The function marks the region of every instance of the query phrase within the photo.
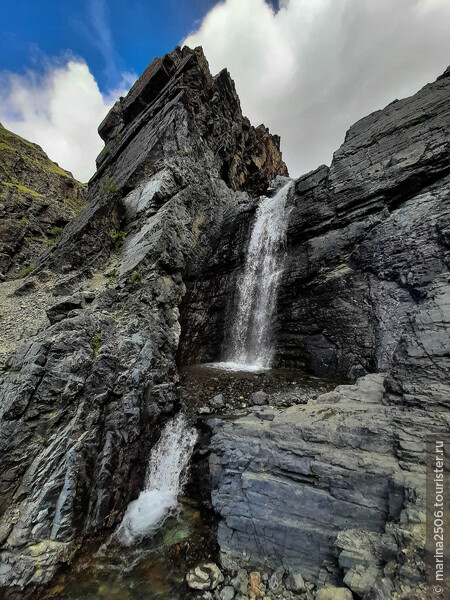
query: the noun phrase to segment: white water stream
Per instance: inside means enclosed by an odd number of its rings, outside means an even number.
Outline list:
[[[144,488],[137,499],[129,504],[123,519],[115,535],[116,539],[124,545],[129,546],[154,533],[159,529],[164,521],[173,511],[177,506],[177,498],[182,489],[186,479],[186,471],[197,437],[197,431],[187,423],[186,415],[180,413],[166,424],[159,440],[152,451],[149,464],[147,470]]]
[[[259,205],[248,248],[244,270],[238,281],[238,299],[236,315],[232,326],[226,362],[212,363],[212,367],[236,371],[256,371],[270,368],[274,352],[274,344],[272,327],[280,281],[283,270],[285,243],[289,212],[286,206],[287,197],[292,183],[290,182],[278,191],[274,197],[264,198]]]

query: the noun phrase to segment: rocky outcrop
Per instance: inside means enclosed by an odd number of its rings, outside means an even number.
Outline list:
[[[6,129],[0,123],[0,280],[22,277],[36,267],[40,256],[52,246],[60,235],[63,227],[84,207],[85,186],[74,179],[71,174],[50,160],[40,147],[23,139]]]
[[[221,519],[218,535],[225,565],[243,557],[249,565],[280,566],[300,573],[320,585],[343,582],[360,598],[390,599],[395,593],[415,591],[416,597],[425,599],[425,483],[426,435],[450,433],[447,411],[450,338],[449,279],[447,274],[437,279],[424,303],[411,319],[396,350],[392,368],[387,378],[382,374],[366,375],[351,386],[341,386],[309,403],[280,411],[271,407],[249,409],[248,414],[232,421],[212,420],[210,468],[213,484],[212,501]]]
[[[277,324],[277,364],[306,366],[319,374],[340,375],[356,381],[301,405],[282,410],[270,406],[254,407],[232,420],[210,420],[212,431],[210,465],[213,505],[221,518],[218,535],[223,565],[282,568],[300,574],[318,585],[347,586],[338,593],[370,600],[387,600],[402,594],[425,599],[425,483],[426,435],[450,433],[448,414],[450,353],[449,266],[450,179],[449,174],[449,104],[450,80],[448,72],[412,97],[392,104],[352,126],[329,168],[323,167],[296,180],[289,226],[285,273],[279,298]],[[245,248],[245,221],[252,222],[251,209],[235,222],[235,228],[211,260],[203,278],[191,282],[184,304],[185,322],[209,330],[209,317],[219,329],[227,314],[229,286],[242,264],[240,250],[232,247],[233,233],[244,232],[238,239]],[[198,337],[185,335],[199,344],[186,348],[183,355],[186,362],[200,357],[217,358],[225,337],[216,335],[202,344]],[[320,589],[319,597],[335,597],[335,587]],[[197,300],[211,298],[210,313]]]
[[[185,290],[184,277],[200,272],[219,243],[230,206],[246,204],[276,175],[287,173],[278,148],[279,140],[262,127],[254,129],[242,115],[232,80],[226,71],[212,78],[201,49],[177,48],[169,55],[154,61],[124,99],[120,99],[99,128],[106,145],[98,160],[98,171],[89,184],[86,209],[66,227],[50,253],[37,265],[33,280],[54,296],[48,300],[47,315],[51,324],[16,349],[0,379],[0,425],[0,513],[0,585],[10,597],[26,597],[36,586],[50,581],[58,565],[70,561],[83,539],[119,523],[129,501],[139,494],[149,453],[164,420],[174,411],[178,400],[174,390],[175,358],[180,332],[179,305]],[[21,296],[25,307],[29,295]]]
[[[305,366],[316,373],[353,379],[366,373],[386,370],[408,318],[425,296],[436,276],[449,269],[450,193],[450,168],[449,115],[450,77],[447,73],[409,98],[395,102],[363,119],[351,127],[342,146],[335,154],[330,167],[324,166],[296,180],[291,203],[284,275],[279,294],[277,328],[277,363],[283,366]],[[202,274],[187,281],[187,290],[182,309],[182,320],[185,332],[179,357],[185,362],[220,359],[227,340],[227,323],[231,321],[236,276],[243,264],[248,236],[254,214],[254,205],[232,208],[226,232],[217,251]],[[203,340],[195,334],[206,330]]]
[[[449,290],[448,270],[450,174],[448,101],[450,77],[446,74],[411,98],[394,103],[352,126],[331,164],[297,179],[289,197],[290,221],[276,326],[278,365],[309,367],[312,371],[358,381],[306,401],[301,391],[295,389],[275,406],[259,392],[238,405],[245,410],[232,419],[212,420],[210,467],[213,505],[218,515],[223,569],[244,558],[250,568],[224,580],[225,595],[296,587],[332,584],[317,593],[322,598],[350,598],[349,591],[366,600],[385,600],[412,591],[421,599],[424,563],[425,432],[448,432]],[[115,105],[99,128],[106,145],[88,189],[86,209],[68,225],[28,279],[12,291],[23,312],[46,293],[48,300],[40,308],[38,333],[25,341],[12,336],[7,351],[13,351],[0,375],[0,587],[6,598],[29,598],[37,587],[49,582],[60,565],[69,562],[85,539],[115,527],[141,488],[149,453],[163,423],[177,407],[175,355],[181,364],[218,358],[226,340],[226,321],[235,300],[236,279],[242,265],[259,194],[270,195],[286,183],[287,172],[279,151],[279,140],[262,126],[254,129],[242,114],[232,80],[226,71],[212,78],[201,49],[179,48],[152,63],[126,96]],[[196,586],[214,587],[215,566],[191,573]],[[9,329],[19,313],[6,308]],[[216,396],[217,411],[229,407]],[[276,568],[270,578],[264,576],[266,567]]]

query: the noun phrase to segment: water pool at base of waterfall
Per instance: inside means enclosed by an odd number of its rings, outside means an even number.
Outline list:
[[[177,512],[168,517],[158,532],[152,537],[146,538],[134,546],[128,547],[97,542],[85,545],[79,556],[69,569],[59,575],[46,598],[74,600],[179,600],[188,597],[189,593],[185,580],[186,571],[202,562],[216,560],[217,552],[215,523],[211,513],[200,508],[196,501],[183,496],[180,500]]]
[[[298,404],[303,404],[315,398],[319,395],[333,390],[337,385],[347,382],[328,378],[318,377],[299,369],[280,368],[264,369],[258,368],[255,364],[254,369],[249,369],[245,364],[226,362],[196,364],[183,367],[179,370],[180,381],[179,392],[186,404],[198,410],[206,406],[217,395],[222,394],[225,405],[220,412],[225,414],[231,411],[248,407],[251,403],[251,393],[262,391],[270,395],[270,404],[282,408]]]

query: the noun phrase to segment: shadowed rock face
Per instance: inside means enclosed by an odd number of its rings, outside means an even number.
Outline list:
[[[154,61],[124,99],[119,100],[99,128],[106,145],[98,160],[98,171],[89,183],[86,208],[65,230],[50,254],[41,261],[33,275],[35,285],[50,293],[47,310],[50,325],[19,347],[9,360],[0,381],[0,453],[2,457],[0,468],[0,583],[11,597],[25,597],[33,588],[50,580],[58,564],[69,561],[85,537],[118,524],[129,501],[139,494],[150,449],[165,419],[176,410],[177,398],[174,389],[175,357],[180,333],[178,306],[185,291],[184,276],[200,272],[220,241],[229,207],[249,204],[274,176],[287,174],[279,149],[279,139],[262,126],[255,129],[242,115],[233,82],[226,71],[212,78],[201,49],[176,48],[172,53]],[[33,297],[23,295],[24,304]]]
[[[69,562],[86,537],[118,525],[129,501],[139,495],[150,450],[164,421],[177,409],[175,353],[181,363],[218,358],[259,194],[272,194],[287,181],[278,139],[261,126],[254,129],[242,115],[234,86],[226,70],[212,78],[201,50],[177,49],[152,63],[126,97],[116,104],[99,128],[105,145],[89,187],[86,209],[69,225],[26,283],[21,301],[33,303],[33,287],[48,294],[47,319],[38,334],[17,346],[0,378],[0,584],[9,598],[25,598],[52,578],[58,565]],[[279,365],[306,365],[317,372],[354,378],[369,371],[385,371],[388,375],[373,373],[306,404],[283,410],[259,406],[232,422],[213,422],[211,469],[214,507],[221,518],[219,542],[227,560],[245,555],[250,563],[282,564],[322,583],[341,579],[361,598],[387,600],[404,585],[414,589],[423,579],[424,432],[448,432],[448,318],[449,170],[448,103],[450,80],[447,74],[409,99],[394,103],[352,126],[332,164],[299,178],[289,199],[291,209],[285,274],[281,286],[276,327]]]
[[[218,531],[219,542],[225,564],[245,558],[249,565],[267,565],[301,573],[321,585],[343,580],[361,598],[387,600],[400,591],[413,593],[416,598],[425,598],[425,500],[426,496],[425,447],[427,434],[449,435],[448,408],[450,389],[448,374],[450,367],[450,277],[446,274],[437,277],[426,298],[411,317],[400,339],[387,377],[380,373],[363,376],[353,386],[340,386],[310,402],[281,411],[269,406],[249,409],[247,415],[231,421],[212,420],[210,468],[213,486],[213,505],[222,518]]]
[[[85,187],[73,178],[71,174],[50,160],[40,147],[23,139],[6,129],[0,123],[0,280],[18,277],[24,271],[36,267],[40,256],[52,245],[61,233],[62,229],[84,205]]]
[[[291,202],[285,269],[278,302],[276,363],[283,366],[305,366],[317,374],[355,378],[365,373],[387,369],[408,317],[422,301],[436,276],[449,269],[450,195],[450,77],[448,72],[410,98],[394,102],[351,126],[342,147],[335,153],[330,167],[322,166],[296,180]],[[255,208],[253,204],[236,208],[228,216],[226,231],[217,250],[201,276],[189,279],[182,308],[183,336],[180,355],[182,361],[217,360],[222,354],[227,321],[233,318],[236,277],[243,264]],[[207,332],[200,339],[198,331]]]
[[[449,435],[450,304],[449,253],[450,200],[449,153],[450,70],[409,99],[394,103],[352,126],[329,168],[324,166],[296,180],[288,236],[287,262],[278,308],[278,362],[285,365],[304,364],[318,373],[339,374],[357,380],[355,385],[341,386],[307,404],[281,411],[271,407],[253,408],[232,422],[213,420],[210,463],[213,504],[220,515],[219,540],[225,564],[244,559],[251,565],[281,566],[322,584],[343,582],[361,599],[389,600],[399,594],[425,599],[425,449],[427,434]],[[203,306],[211,300],[214,328],[219,326],[228,306],[223,291],[242,263],[238,252],[231,248],[231,233],[210,263],[205,280],[192,282],[188,289],[194,298],[206,292]],[[245,243],[245,221],[252,222],[251,210],[235,221],[235,230]],[[199,349],[199,355],[217,356],[218,335]],[[195,304],[190,312],[186,296],[185,312],[188,323],[197,314],[196,328],[204,327]]]

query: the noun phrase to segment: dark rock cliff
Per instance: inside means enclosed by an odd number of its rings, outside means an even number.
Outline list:
[[[357,380],[355,385],[343,385],[311,402],[280,411],[272,407],[254,408],[233,422],[212,420],[210,468],[213,483],[212,502],[222,518],[218,534],[224,562],[280,566],[314,580],[319,586],[343,581],[359,599],[386,600],[396,597],[426,599],[425,560],[426,435],[448,436],[450,331],[449,228],[450,224],[449,129],[450,70],[443,76],[410,98],[396,102],[353,125],[329,168],[324,166],[298,179],[292,196],[286,267],[278,307],[278,362],[283,365],[306,365],[318,373],[337,374]],[[190,281],[183,309],[187,332],[184,353],[185,361],[219,356],[223,335],[210,336],[210,329],[222,329],[231,291],[229,284],[241,264],[240,250],[232,247],[233,232],[224,239],[203,278]],[[250,209],[234,221],[234,233],[245,247],[246,232],[253,215]],[[190,332],[189,323],[208,333],[206,341]]]
[[[37,265],[39,258],[55,241],[61,233],[63,228],[84,206],[85,187],[73,178],[71,174],[50,160],[40,147],[21,138],[0,125],[0,280],[23,276],[23,272],[32,270]]]
[[[85,537],[118,524],[130,499],[136,498],[141,486],[149,452],[162,423],[176,408],[174,359],[180,337],[179,305],[185,290],[184,279],[187,273],[199,273],[219,243],[230,206],[250,203],[250,197],[259,194],[274,176],[287,174],[279,149],[279,139],[262,126],[254,129],[242,115],[233,83],[226,70],[212,78],[201,49],[176,48],[172,53],[153,62],[123,100],[119,100],[99,128],[106,145],[98,160],[98,171],[89,183],[86,208],[67,228],[33,273],[34,284],[50,293],[47,309],[47,326],[13,352],[1,377],[0,478],[0,585],[9,596],[25,597],[33,588],[50,580],[59,564],[69,562]],[[22,302],[32,302],[32,295],[22,297]]]
[[[106,143],[88,190],[86,209],[67,227],[27,280],[21,298],[25,310],[37,301],[33,288],[46,293],[45,316],[36,335],[17,345],[0,377],[0,584],[7,598],[24,598],[52,578],[60,563],[69,563],[85,538],[117,526],[128,503],[140,490],[149,453],[163,423],[177,408],[175,355],[180,363],[218,359],[226,342],[226,322],[235,301],[236,278],[243,263],[259,194],[273,194],[288,175],[279,150],[279,139],[261,126],[254,129],[242,115],[233,83],[226,70],[212,78],[201,49],[176,49],[170,54],[154,60],[127,95],[116,104],[98,130]],[[425,432],[448,432],[449,286],[448,274],[450,165],[449,72],[410,98],[396,102],[353,125],[331,164],[297,179],[289,198],[290,222],[287,234],[286,267],[280,291],[276,328],[278,365],[304,366],[320,373],[358,380],[355,385],[341,386],[311,402],[280,411],[269,406],[253,408],[232,421],[213,421],[210,463],[213,505],[220,518],[219,541],[225,562],[245,558],[251,566],[262,562],[297,570],[319,583],[343,580],[361,599],[386,600],[411,589],[420,598],[424,566]]]
[[[283,366],[306,366],[317,374],[338,376],[353,379],[365,373],[387,369],[408,317],[422,301],[436,276],[449,269],[450,195],[450,77],[448,72],[410,98],[395,102],[363,119],[351,127],[342,146],[335,154],[330,167],[324,166],[296,180],[291,205],[284,276],[279,295],[277,324],[277,363]],[[185,362],[218,359],[223,352],[237,274],[242,264],[255,204],[233,208],[227,216],[227,227],[218,249],[201,275],[189,278],[182,308],[183,336],[180,358]]]

